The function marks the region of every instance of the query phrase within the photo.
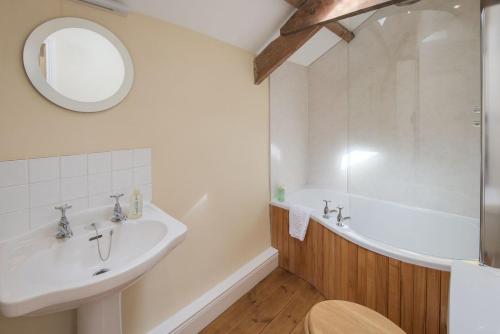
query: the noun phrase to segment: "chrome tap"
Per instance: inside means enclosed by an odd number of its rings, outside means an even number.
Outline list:
[[[56,210],[60,210],[61,212],[61,217],[58,223],[57,231],[56,236],[57,239],[67,239],[72,237],[73,233],[69,225],[69,222],[66,216],[66,212],[67,210],[72,208],[72,206],[67,204],[63,204],[65,205],[55,207]]]
[[[344,226],[344,221],[350,220],[352,218],[348,217],[344,217],[342,213],[342,210],[345,208],[341,206],[338,206],[337,208],[338,212],[337,217],[337,226],[342,227]]]
[[[334,209],[332,210],[329,209],[328,203],[331,203],[331,201],[327,200],[323,200],[324,203],[325,201],[325,206],[323,212],[324,210],[323,218],[328,219],[331,217],[331,213],[337,212],[338,211]]]
[[[112,222],[121,222],[127,219],[126,215],[124,214],[121,206],[119,200],[120,196],[121,197],[125,195],[123,193],[119,194],[111,195],[110,198],[114,198],[116,201],[113,210],[113,215],[111,219]]]

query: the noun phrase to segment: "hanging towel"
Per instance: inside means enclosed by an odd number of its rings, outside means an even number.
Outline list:
[[[310,217],[313,209],[304,206],[296,205],[291,205],[289,212],[289,233],[292,237],[303,241],[305,237],[307,230]]]

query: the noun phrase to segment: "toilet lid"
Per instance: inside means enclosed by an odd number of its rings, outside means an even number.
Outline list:
[[[331,300],[318,303],[310,311],[307,318],[309,333],[314,334],[378,334],[382,333],[387,334],[404,334],[404,331],[388,319],[376,312],[368,308],[361,305],[345,301],[337,300]]]

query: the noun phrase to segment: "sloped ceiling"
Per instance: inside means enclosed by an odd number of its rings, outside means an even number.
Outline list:
[[[120,0],[131,9],[130,10],[161,19],[210,36],[246,50],[257,53],[266,46],[268,42],[275,38],[284,22],[292,15],[295,9],[283,0]],[[327,29],[323,29],[288,60],[305,66],[309,65],[340,41],[338,37]],[[370,14],[346,20],[343,24],[352,30],[361,24]]]
[[[161,19],[199,32],[255,53],[275,30],[279,29],[282,23],[294,12],[294,8],[282,0],[122,0],[131,10]]]

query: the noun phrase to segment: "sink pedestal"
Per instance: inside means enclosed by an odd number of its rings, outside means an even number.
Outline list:
[[[121,311],[121,293],[116,293],[116,294],[85,304],[78,308],[77,313],[77,322],[78,334],[122,334]]]

